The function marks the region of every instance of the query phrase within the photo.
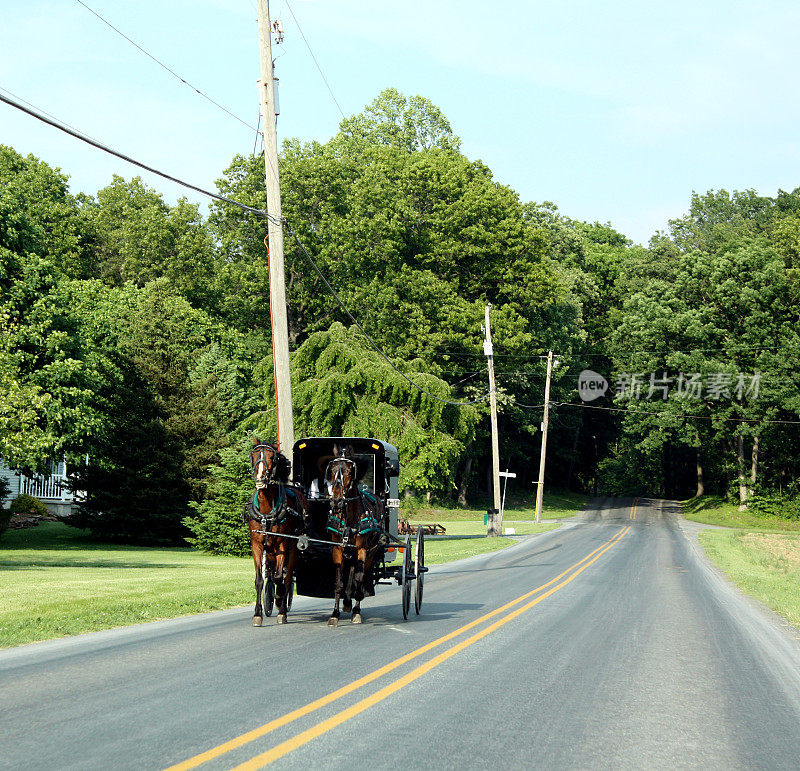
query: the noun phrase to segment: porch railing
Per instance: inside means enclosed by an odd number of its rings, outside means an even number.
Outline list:
[[[45,500],[50,500],[62,502],[72,502],[74,497],[68,485],[68,477],[64,474],[55,473],[48,476],[36,475],[29,477],[21,474],[20,481],[20,493],[27,494]]]

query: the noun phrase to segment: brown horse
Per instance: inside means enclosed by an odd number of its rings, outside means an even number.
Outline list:
[[[327,528],[336,543],[333,547],[333,560],[335,572],[334,589],[335,606],[327,624],[334,626],[338,625],[340,599],[344,592],[343,611],[348,612],[352,609],[352,624],[362,623],[360,604],[365,595],[365,586],[371,578],[371,568],[373,559],[381,541],[382,531],[379,524],[382,518],[381,503],[372,496],[358,489],[357,465],[349,448],[335,448],[334,453],[339,456],[328,463],[325,476],[330,492],[330,510]],[[373,594],[371,584],[368,591]],[[344,578],[345,572],[347,576],[346,584]]]
[[[255,583],[256,603],[252,622],[253,626],[261,626],[263,622],[262,603],[262,590],[265,594],[263,611],[270,616],[272,608],[271,585],[275,588],[275,605],[278,611],[277,621],[280,625],[287,622],[288,605],[297,555],[297,541],[293,538],[281,537],[281,534],[297,534],[298,524],[307,508],[305,498],[301,492],[288,484],[290,462],[273,444],[254,439],[254,446],[250,454],[252,474],[256,489],[253,500],[249,502],[244,515],[250,531],[252,552],[256,573]]]

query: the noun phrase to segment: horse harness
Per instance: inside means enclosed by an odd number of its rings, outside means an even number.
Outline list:
[[[383,529],[378,521],[377,514],[380,505],[378,499],[368,491],[356,489],[356,496],[329,497],[331,506],[326,530],[338,534],[342,539],[342,546],[349,546],[349,539],[372,533],[382,533]],[[351,472],[355,472],[355,462],[349,458],[337,458],[328,465],[337,464],[330,480],[331,489],[335,489],[337,482],[341,487],[346,493],[344,465],[348,466]],[[346,506],[354,501],[360,502],[361,513],[357,527],[348,524]]]
[[[251,473],[255,478],[256,470],[263,463],[265,470],[265,478],[262,483],[262,487],[274,485],[278,488],[277,499],[273,502],[272,511],[268,514],[260,510],[258,500],[258,485],[251,502],[249,500],[242,518],[246,521],[251,520],[260,521],[262,530],[268,535],[268,527],[273,528],[283,524],[291,517],[302,518],[297,494],[283,482],[273,478],[279,451],[274,445],[267,443],[261,443],[255,446],[251,452]],[[265,450],[273,451],[273,463],[271,467],[266,463]],[[257,450],[259,455],[258,459],[254,458]]]

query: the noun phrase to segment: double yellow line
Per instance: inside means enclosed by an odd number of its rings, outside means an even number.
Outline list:
[[[421,647],[317,700],[220,745],[169,768],[164,771],[186,771],[213,760],[315,711],[357,690],[409,662],[459,636],[481,624],[519,605],[515,610],[409,672],[405,675],[355,704],[244,763],[235,768],[239,770],[260,768],[298,748],[373,706],[530,609],[569,583],[610,549],[631,529],[629,524],[603,544],[548,582],[448,634]],[[525,604],[520,605],[535,595],[539,595]]]

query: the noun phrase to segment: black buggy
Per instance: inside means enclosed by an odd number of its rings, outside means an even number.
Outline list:
[[[321,598],[334,598],[334,578],[332,566],[332,543],[328,529],[331,506],[325,479],[326,468],[335,457],[335,448],[350,447],[358,470],[358,488],[367,499],[373,498],[380,502],[381,520],[377,524],[380,535],[370,572],[365,576],[364,594],[373,597],[375,584],[390,584],[394,579],[401,588],[403,619],[407,618],[410,606],[411,589],[413,583],[415,611],[419,614],[422,603],[425,567],[423,533],[420,527],[413,547],[410,534],[401,540],[398,534],[399,493],[398,482],[400,467],[398,451],[393,445],[371,438],[334,437],[312,437],[298,440],[292,449],[293,484],[303,490],[308,500],[303,532],[298,538],[298,561],[295,569],[296,593]]]

